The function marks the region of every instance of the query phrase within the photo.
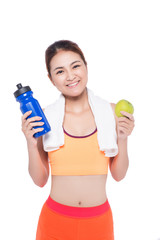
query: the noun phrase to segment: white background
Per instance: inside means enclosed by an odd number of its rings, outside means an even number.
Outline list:
[[[50,177],[45,188],[38,188],[32,181],[28,173],[28,155],[25,137],[21,131],[21,113],[19,109],[19,104],[15,100],[13,93],[16,89],[16,84],[30,85],[34,93],[34,97],[38,99],[42,107],[54,102],[60,94],[57,89],[52,86],[48,78],[45,66],[44,53],[47,47],[55,41],[63,39],[75,41],[83,51],[87,61],[89,73],[88,86],[94,93],[111,102],[115,103],[121,99],[126,99],[134,105],[135,128],[128,141],[128,150],[130,165],[125,179],[120,182],[116,182],[109,173],[106,189],[109,201],[113,212],[115,232],[115,240],[157,240],[160,236],[160,196],[159,192],[160,184],[160,172],[159,141],[160,127],[159,120],[160,116],[159,109],[160,100],[159,93],[160,67],[160,2],[155,0],[113,1],[86,1],[64,0],[60,1],[42,0],[14,1],[6,0],[0,2],[0,22],[1,26],[0,49],[0,71],[1,91],[0,95],[1,109],[1,136],[0,213],[1,222],[0,233],[2,239],[30,240],[35,239],[38,218],[43,204],[50,194]]]

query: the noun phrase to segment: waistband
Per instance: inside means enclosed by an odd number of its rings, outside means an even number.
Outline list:
[[[100,205],[91,207],[79,207],[64,205],[55,201],[49,196],[47,200],[46,201],[47,206],[52,210],[59,213],[67,216],[76,217],[92,217],[103,214],[104,213],[110,209],[110,206],[108,200],[106,200],[106,202]]]

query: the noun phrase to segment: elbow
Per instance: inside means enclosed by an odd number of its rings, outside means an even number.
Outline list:
[[[44,184],[38,185],[36,186],[40,186],[38,187],[43,188],[46,184],[45,182]]]
[[[117,177],[113,177],[116,182],[118,182],[122,181],[125,177],[126,176],[115,176]]]
[[[48,180],[49,175],[47,174],[46,174],[42,176],[38,176],[32,175],[30,171],[29,170],[29,174],[35,185],[36,185],[41,188],[43,188],[46,184]]]
[[[38,186],[41,188],[42,188],[47,184],[48,178],[50,176],[46,176],[45,180],[44,178],[42,182],[39,182]]]
[[[35,184],[36,185],[41,188],[42,188],[46,185],[47,181],[48,180],[43,181],[37,180],[37,181],[34,179],[32,179]]]
[[[48,180],[48,177],[50,176],[46,175],[45,177],[36,181],[35,183],[38,187],[43,188],[46,184]]]
[[[117,174],[119,173],[113,174],[112,175],[112,176],[116,182],[120,182],[121,181],[125,178],[127,171],[122,173]]]
[[[129,164],[124,168],[122,169],[116,169],[116,171],[112,171],[112,176],[116,182],[119,182],[123,180],[126,176],[128,170]]]
[[[119,182],[123,180],[126,176],[127,172],[127,169],[126,171],[120,174],[118,174],[113,177],[115,180],[115,181]]]

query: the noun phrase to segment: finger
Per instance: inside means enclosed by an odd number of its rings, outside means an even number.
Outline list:
[[[32,122],[39,121],[43,118],[42,117],[36,116],[29,118],[24,122],[24,124],[27,128],[28,124],[30,124]]]
[[[29,124],[33,127],[36,126],[40,126],[44,125],[44,122],[40,121],[42,122],[37,121],[39,122],[32,122]]]
[[[121,127],[125,127],[123,128],[129,129],[130,127],[130,125],[129,124],[125,122],[120,122],[122,123],[119,123],[118,127],[120,128]]]
[[[119,117],[118,120],[119,124],[121,122],[125,122],[129,124],[131,120],[125,117]]]
[[[31,127],[40,126],[44,125],[44,122],[32,122],[29,124]]]
[[[127,134],[132,131],[131,129],[124,126],[120,126],[118,129],[118,131],[121,131],[125,133],[126,134]]]
[[[44,122],[34,122],[32,123],[33,122],[29,123],[26,127],[26,130],[33,130],[35,126],[36,127],[40,126],[44,125]],[[36,129],[37,129],[38,128],[36,128]]]
[[[134,121],[134,119],[133,115],[129,113],[124,111],[120,111],[121,114],[127,117],[131,120]]]
[[[22,121],[25,121],[28,116],[32,113],[32,111],[28,111],[22,115]]]
[[[133,127],[134,125],[134,121],[131,120],[125,117],[120,117],[118,120],[118,125],[121,125],[123,123],[127,124],[129,127]]]
[[[28,129],[25,131],[24,132],[27,137],[28,138],[33,137],[33,136],[35,133],[40,132],[44,130],[44,128],[31,128],[33,129]]]
[[[34,127],[33,126],[39,125],[40,124],[36,121],[39,121],[43,118],[36,116],[35,117],[29,118],[26,120],[22,121],[22,130],[25,131],[30,130]]]
[[[130,131],[127,129],[123,127],[121,127],[119,128],[119,132],[120,132],[126,135],[130,135]]]
[[[34,129],[34,127],[30,132],[32,136],[36,133],[39,132],[43,131],[45,129],[43,128],[38,128]]]
[[[131,120],[124,117],[121,117],[121,120],[119,117],[118,124],[120,126],[128,126],[128,128],[133,128],[135,124],[134,121]]]

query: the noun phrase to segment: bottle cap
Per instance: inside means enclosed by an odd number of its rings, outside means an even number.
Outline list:
[[[16,98],[20,95],[26,92],[31,91],[31,88],[28,86],[22,87],[22,84],[20,83],[16,85],[18,89],[18,91],[17,89],[14,93],[15,98]]]

